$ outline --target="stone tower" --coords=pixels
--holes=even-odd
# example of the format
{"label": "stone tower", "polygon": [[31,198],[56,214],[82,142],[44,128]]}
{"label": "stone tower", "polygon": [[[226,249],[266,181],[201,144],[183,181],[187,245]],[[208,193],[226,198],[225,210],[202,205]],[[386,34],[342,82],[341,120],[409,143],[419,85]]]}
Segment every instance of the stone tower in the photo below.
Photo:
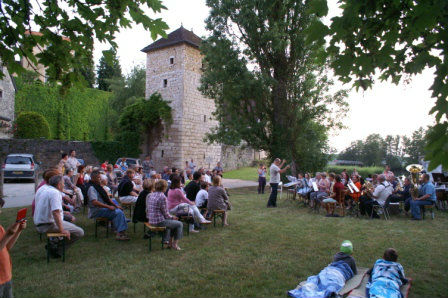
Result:
{"label": "stone tower", "polygon": [[[150,154],[159,170],[164,166],[172,166],[180,168],[184,168],[186,161],[192,158],[198,167],[213,167],[221,158],[221,146],[216,144],[210,145],[203,141],[205,136],[217,123],[212,114],[215,109],[214,101],[203,96],[199,90],[201,74],[202,58],[199,48],[202,39],[192,32],[182,27],[172,32],[165,38],[160,39],[141,50],[147,54],[146,71],[146,99],[155,92],[159,92],[165,100],[171,102],[173,122],[170,127],[165,128],[161,141]],[[151,152],[147,139],[142,148],[145,155]]]}

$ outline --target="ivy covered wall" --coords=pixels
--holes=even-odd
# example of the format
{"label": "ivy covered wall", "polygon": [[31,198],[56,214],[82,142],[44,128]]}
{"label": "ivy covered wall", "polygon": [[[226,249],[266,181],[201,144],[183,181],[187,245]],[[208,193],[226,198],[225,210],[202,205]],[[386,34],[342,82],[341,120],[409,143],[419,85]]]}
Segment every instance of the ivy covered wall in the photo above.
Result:
{"label": "ivy covered wall", "polygon": [[15,109],[16,115],[24,111],[33,111],[42,114],[46,119],[50,125],[51,139],[70,140],[76,140],[91,141],[89,140],[101,141],[110,139],[108,124],[109,104],[111,93],[95,89],[73,87],[64,95],[60,95],[58,86],[45,85],[39,82],[22,82],[18,79],[18,91],[16,95]]}

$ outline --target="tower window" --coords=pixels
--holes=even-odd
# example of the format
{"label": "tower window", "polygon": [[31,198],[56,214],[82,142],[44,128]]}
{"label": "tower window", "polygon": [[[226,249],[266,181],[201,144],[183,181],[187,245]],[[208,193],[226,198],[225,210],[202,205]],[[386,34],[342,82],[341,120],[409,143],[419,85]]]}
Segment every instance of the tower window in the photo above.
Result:
{"label": "tower window", "polygon": [[164,79],[163,82],[163,87],[166,88],[168,84],[168,80],[166,79]]}
{"label": "tower window", "polygon": [[164,150],[162,150],[161,152],[161,156],[163,159],[164,155]]}
{"label": "tower window", "polygon": [[0,99],[4,98],[3,97],[3,92],[4,91],[0,90]]}
{"label": "tower window", "polygon": [[174,64],[174,57],[170,57],[170,64]]}
{"label": "tower window", "polygon": [[204,122],[206,122],[206,115],[204,115]]}

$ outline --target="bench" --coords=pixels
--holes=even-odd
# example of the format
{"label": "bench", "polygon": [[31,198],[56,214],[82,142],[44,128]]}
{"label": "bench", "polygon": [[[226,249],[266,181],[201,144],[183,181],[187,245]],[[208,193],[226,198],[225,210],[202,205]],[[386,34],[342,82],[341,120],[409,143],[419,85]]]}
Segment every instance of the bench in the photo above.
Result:
{"label": "bench", "polygon": [[[144,236],[147,235],[149,238],[149,252],[151,252],[152,246],[152,235],[153,233],[158,234],[156,233],[160,234],[164,235],[163,234],[164,231],[165,233],[166,227],[158,227],[150,225],[148,222],[145,222],[144,225]],[[163,238],[162,236],[161,245],[161,246],[163,250]],[[146,234],[146,228],[148,228],[148,229],[150,233]]]}
{"label": "bench", "polygon": [[99,223],[104,223],[106,226],[106,238],[108,238],[109,232],[109,223],[112,221],[109,218],[105,217],[98,217],[96,218],[95,219],[95,238],[97,238],[97,231]]}
{"label": "bench", "polygon": [[132,219],[132,209],[135,204],[136,203],[121,203],[121,205],[123,208],[124,209],[129,209],[129,218]]}
{"label": "bench", "polygon": [[224,225],[224,216],[226,211],[224,210],[213,210],[212,215],[214,227],[216,227],[216,218],[219,217],[221,218],[222,224],[222,228]]}
{"label": "bench", "polygon": [[54,237],[58,238],[62,237],[62,241],[61,239],[62,245],[62,262],[65,262],[65,240],[67,236],[65,234],[59,233],[46,233],[47,239],[47,263],[49,263],[50,259],[50,238],[54,238]]}

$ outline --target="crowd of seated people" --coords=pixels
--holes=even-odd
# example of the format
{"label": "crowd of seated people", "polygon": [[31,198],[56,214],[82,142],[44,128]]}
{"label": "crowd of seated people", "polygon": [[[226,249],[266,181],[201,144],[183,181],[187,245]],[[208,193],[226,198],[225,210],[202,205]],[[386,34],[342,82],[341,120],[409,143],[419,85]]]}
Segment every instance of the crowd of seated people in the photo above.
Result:
{"label": "crowd of seated people", "polygon": [[[76,220],[75,216],[83,207],[88,209],[88,218],[108,218],[116,235],[116,239],[120,241],[129,241],[127,233],[129,220],[123,211],[122,204],[130,204],[134,207],[133,222],[148,222],[152,225],[167,227],[166,232],[163,238],[166,246],[176,250],[180,249],[178,242],[182,237],[184,223],[177,220],[183,214],[195,220],[188,227],[190,232],[198,232],[202,225],[212,222],[208,219],[217,208],[224,211],[231,210],[228,195],[221,182],[223,170],[220,162],[212,171],[202,168],[195,170],[196,166],[192,159],[187,168],[183,170],[175,168],[164,167],[162,173],[156,173],[154,163],[147,157],[142,166],[134,165],[127,166],[126,159],[122,159],[118,170],[123,171],[121,176],[117,177],[113,165],[106,162],[97,167],[90,165],[81,165],[76,157],[76,152],[72,150],[69,154],[62,154],[61,160],[55,167],[48,170],[42,175],[44,179],[38,187],[33,205],[34,219],[38,233],[53,232],[59,232],[67,235],[68,245],[84,236],[84,230],[74,224]],[[61,248],[56,239],[48,248],[52,257],[59,257],[61,253]],[[224,224],[228,226],[226,213],[223,219]]]}
{"label": "crowd of seated people", "polygon": [[[296,179],[296,190],[299,195],[305,198],[312,209],[323,205],[327,211],[326,216],[340,216],[335,213],[335,206],[350,211],[358,210],[361,215],[366,215],[373,218],[381,218],[378,212],[382,212],[383,208],[390,208],[391,204],[403,202],[405,214],[408,215],[409,210],[413,219],[417,220],[421,219],[420,206],[435,204],[436,200],[434,185],[430,182],[430,178],[428,174],[422,174],[420,178],[420,187],[418,197],[412,199],[411,192],[413,186],[411,180],[408,178],[401,179],[396,177],[386,164],[384,172],[364,178],[355,170],[349,175],[345,170],[339,174],[317,172],[313,178],[310,173],[299,173]],[[343,216],[346,212],[341,212]]]}

